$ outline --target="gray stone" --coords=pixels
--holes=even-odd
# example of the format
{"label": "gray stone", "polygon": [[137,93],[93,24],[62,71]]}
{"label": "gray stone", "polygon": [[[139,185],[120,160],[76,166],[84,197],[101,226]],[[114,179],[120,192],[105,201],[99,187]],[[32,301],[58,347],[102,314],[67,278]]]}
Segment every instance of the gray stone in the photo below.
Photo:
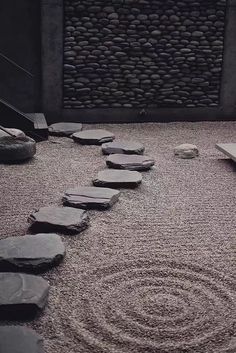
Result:
{"label": "gray stone", "polygon": [[90,187],[79,187],[75,189],[70,189],[66,191],[65,195],[63,198],[63,203],[66,205],[86,209],[107,209],[111,207],[115,202],[117,202],[120,194],[119,191],[112,189],[108,188]]}
{"label": "gray stone", "polygon": [[34,331],[26,327],[22,326],[0,326],[0,352],[3,353],[43,353],[43,339]]}
{"label": "gray stone", "polygon": [[102,152],[107,155],[110,154],[143,154],[143,153],[145,149],[143,145],[137,142],[123,141],[113,141],[115,142],[108,143],[104,143],[102,146]]}
{"label": "gray stone", "polygon": [[61,123],[56,123],[49,126],[49,132],[51,135],[62,136],[69,136],[76,132],[81,131],[82,129],[82,124],[78,123],[68,122],[59,122]]}
{"label": "gray stone", "polygon": [[0,273],[0,320],[11,319],[18,319],[22,320],[34,316],[41,310],[45,307],[47,301],[49,289],[48,283],[42,278],[38,276],[31,275],[19,273],[3,272],[5,273]]}
{"label": "gray stone", "polygon": [[146,156],[140,155],[134,155],[116,154],[112,154],[107,158],[106,163],[109,168],[121,169],[142,171],[150,169],[155,163],[155,161],[151,158]]}
{"label": "gray stone", "polygon": [[135,171],[119,170],[109,169],[111,170],[104,170],[99,172],[97,178],[93,179],[93,183],[95,186],[108,187],[113,187],[117,188],[122,187],[126,188],[127,187],[133,188],[138,186],[142,181],[142,176],[139,172]]}
{"label": "gray stone", "polygon": [[[12,128],[6,128],[5,130],[14,135],[17,137],[26,137],[25,133],[22,131],[18,129]],[[5,136],[9,136],[10,135],[5,132],[6,131],[0,130],[0,131],[0,138]]]}
{"label": "gray stone", "polygon": [[216,148],[227,156],[235,162],[236,162],[236,143],[222,143],[220,144],[216,144]]}
{"label": "gray stone", "polygon": [[51,266],[59,264],[65,254],[65,248],[61,239],[57,234],[38,234],[34,235],[30,235],[11,237],[0,240],[0,271],[5,271],[38,272],[50,268]]}
{"label": "gray stone", "polygon": [[89,218],[85,210],[70,208],[72,207],[56,207],[50,206],[48,207],[42,207],[37,211],[31,214],[28,220],[31,224],[31,230],[35,232],[59,232],[67,234],[77,234],[84,230],[84,229],[88,227]]}
{"label": "gray stone", "polygon": [[115,137],[114,134],[108,131],[100,129],[95,129],[93,130],[86,130],[79,132],[73,134],[72,137],[73,138],[75,142],[77,142],[81,144],[92,145],[100,145],[106,142],[113,141]]}
{"label": "gray stone", "polygon": [[184,159],[189,159],[197,157],[199,154],[199,152],[197,146],[190,144],[182,144],[174,148],[174,154],[178,157]]}
{"label": "gray stone", "polygon": [[9,136],[2,136],[4,137],[0,137],[0,162],[7,163],[14,163],[24,161],[31,158],[35,155],[36,151],[36,142],[32,139],[26,136],[24,137],[16,137],[16,138]]}

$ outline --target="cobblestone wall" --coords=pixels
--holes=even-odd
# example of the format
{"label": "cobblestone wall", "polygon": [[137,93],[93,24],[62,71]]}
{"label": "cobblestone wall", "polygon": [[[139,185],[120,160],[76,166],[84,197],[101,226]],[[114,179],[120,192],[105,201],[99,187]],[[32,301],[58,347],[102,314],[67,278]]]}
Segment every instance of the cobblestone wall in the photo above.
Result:
{"label": "cobblestone wall", "polygon": [[99,108],[114,107],[139,108],[148,107],[152,108],[165,107],[213,107],[219,104],[219,95],[222,69],[226,0],[98,0],[65,0],[64,55],[64,108]]}

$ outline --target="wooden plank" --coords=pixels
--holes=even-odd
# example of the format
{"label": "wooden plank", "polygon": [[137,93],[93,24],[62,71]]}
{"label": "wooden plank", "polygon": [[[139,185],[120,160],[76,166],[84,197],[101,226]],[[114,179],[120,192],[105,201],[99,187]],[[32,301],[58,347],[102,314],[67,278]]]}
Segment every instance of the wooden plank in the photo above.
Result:
{"label": "wooden plank", "polygon": [[235,162],[236,162],[236,143],[223,143],[221,144],[216,144],[216,148],[220,151],[222,152],[231,159]]}

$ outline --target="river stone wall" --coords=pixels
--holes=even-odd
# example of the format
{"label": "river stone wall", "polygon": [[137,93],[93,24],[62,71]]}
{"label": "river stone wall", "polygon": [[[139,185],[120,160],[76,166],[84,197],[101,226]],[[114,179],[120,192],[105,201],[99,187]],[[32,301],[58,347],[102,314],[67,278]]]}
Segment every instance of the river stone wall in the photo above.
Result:
{"label": "river stone wall", "polygon": [[224,35],[226,4],[226,0],[123,0],[65,0],[64,51],[64,108],[72,109],[81,108],[117,108],[121,107],[130,108],[186,107],[214,107],[219,105],[224,42]]}

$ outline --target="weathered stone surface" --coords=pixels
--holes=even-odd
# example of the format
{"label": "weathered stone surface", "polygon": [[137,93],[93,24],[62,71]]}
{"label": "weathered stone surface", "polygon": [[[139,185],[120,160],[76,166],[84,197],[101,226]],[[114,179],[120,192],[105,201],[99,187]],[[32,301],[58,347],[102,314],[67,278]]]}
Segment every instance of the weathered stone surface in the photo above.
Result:
{"label": "weathered stone surface", "polygon": [[138,186],[142,181],[142,176],[139,172],[135,171],[120,170],[108,169],[109,170],[104,170],[99,172],[97,178],[96,177],[93,181],[94,186],[109,187],[113,187],[117,188],[122,187],[126,188],[127,187],[133,188]]}
{"label": "weathered stone surface", "polygon": [[[18,129],[12,128],[6,128],[7,132],[8,131],[17,137],[24,137],[26,136],[24,132]],[[11,136],[2,130],[0,130],[0,138],[6,136]]]}
{"label": "weathered stone surface", "polygon": [[63,198],[63,203],[66,205],[86,209],[108,209],[118,200],[119,196],[119,191],[112,189],[108,188],[90,187],[79,187],[75,189],[70,189],[66,191],[65,195]]}
{"label": "weathered stone surface", "polygon": [[4,137],[0,137],[0,162],[5,162],[9,163],[12,162],[14,163],[23,161],[31,158],[35,155],[36,151],[36,142],[32,139],[26,136],[24,137],[19,137],[15,138],[10,136],[2,136]]}
{"label": "weathered stone surface", "polygon": [[43,309],[46,303],[48,297],[49,287],[48,283],[42,278],[38,276],[31,275],[19,273],[8,273],[0,273],[0,319],[24,319],[33,316],[37,314],[39,310]]}
{"label": "weathered stone surface", "polygon": [[59,122],[61,123],[56,123],[49,126],[49,132],[51,135],[60,136],[69,136],[76,132],[81,131],[82,129],[82,124],[78,123],[68,122]]}
{"label": "weathered stone surface", "polygon": [[116,154],[112,154],[107,158],[106,163],[109,168],[121,169],[132,170],[142,171],[150,169],[155,163],[155,161],[151,158],[146,156],[140,155],[134,155]]}
{"label": "weathered stone surface", "polygon": [[37,211],[31,214],[29,218],[29,222],[31,222],[31,230],[35,232],[59,232],[67,234],[77,234],[84,230],[88,225],[89,219],[87,214],[85,210],[77,209],[69,207],[55,207],[42,207]]}
{"label": "weathered stone surface", "polygon": [[216,144],[216,148],[222,152],[231,159],[235,162],[236,162],[236,143],[224,143],[220,144]]}
{"label": "weathered stone surface", "polygon": [[34,331],[26,327],[22,326],[0,326],[0,353],[43,353],[43,339]]}
{"label": "weathered stone surface", "polygon": [[0,240],[0,271],[19,271],[23,272],[27,271],[37,272],[48,268],[59,263],[63,258],[65,254],[65,248],[61,239],[57,234],[42,234],[20,236],[16,237],[11,237],[4,239]]}
{"label": "weathered stone surface", "polygon": [[124,141],[113,141],[115,142],[105,143],[102,146],[102,152],[107,155],[110,154],[143,154],[144,150],[145,150],[144,146],[140,143],[136,142]]}
{"label": "weathered stone surface", "polygon": [[79,132],[73,134],[72,137],[73,138],[75,142],[77,142],[81,144],[94,145],[101,145],[101,144],[106,142],[113,141],[115,137],[114,134],[108,131],[100,129],[96,129],[92,130],[86,130]]}
{"label": "weathered stone surface", "polygon": [[199,153],[197,146],[190,144],[182,144],[174,148],[174,154],[178,157],[184,159],[191,159],[196,157],[200,154]]}

